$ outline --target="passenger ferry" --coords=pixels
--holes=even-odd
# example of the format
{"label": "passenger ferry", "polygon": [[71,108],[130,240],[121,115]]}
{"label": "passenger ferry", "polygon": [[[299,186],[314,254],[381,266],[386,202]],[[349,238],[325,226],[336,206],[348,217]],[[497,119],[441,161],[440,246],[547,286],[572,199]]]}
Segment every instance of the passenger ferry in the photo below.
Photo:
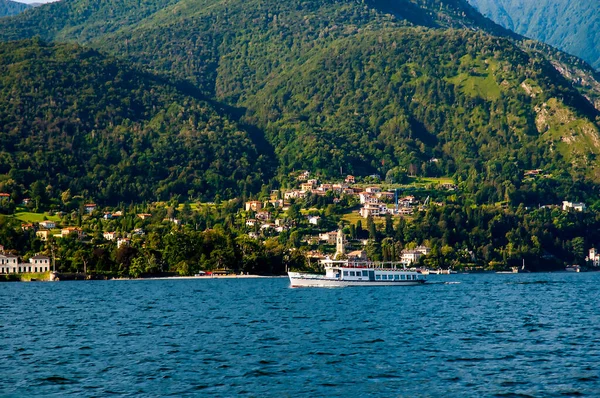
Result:
{"label": "passenger ferry", "polygon": [[404,268],[404,264],[399,262],[378,262],[346,260],[332,260],[328,258],[319,262],[325,268],[326,274],[324,275],[294,272],[288,272],[289,279],[292,287],[334,287],[357,286],[407,286],[424,284],[426,281],[426,276],[419,270],[408,270]]}

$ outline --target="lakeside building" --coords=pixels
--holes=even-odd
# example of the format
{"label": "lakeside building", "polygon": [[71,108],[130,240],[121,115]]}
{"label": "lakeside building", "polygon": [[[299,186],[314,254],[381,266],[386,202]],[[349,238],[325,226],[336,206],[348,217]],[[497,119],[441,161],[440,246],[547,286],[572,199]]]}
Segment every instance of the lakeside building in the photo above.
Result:
{"label": "lakeside building", "polygon": [[600,253],[595,248],[591,248],[587,257],[586,256],[586,261],[587,261],[591,262],[592,266],[596,267],[600,267]]}
{"label": "lakeside building", "polygon": [[19,263],[17,255],[4,254],[0,256],[0,274],[34,273],[42,272],[46,272],[50,270],[50,258],[42,255],[37,255],[30,258],[28,263]]}

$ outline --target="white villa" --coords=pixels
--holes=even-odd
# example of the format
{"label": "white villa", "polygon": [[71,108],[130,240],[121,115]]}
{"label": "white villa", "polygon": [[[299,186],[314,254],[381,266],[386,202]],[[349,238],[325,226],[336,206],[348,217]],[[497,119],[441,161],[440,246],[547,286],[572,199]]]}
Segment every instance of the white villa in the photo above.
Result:
{"label": "white villa", "polygon": [[56,227],[56,223],[53,221],[46,220],[39,223],[39,226],[45,229],[53,229]]}
{"label": "white villa", "polygon": [[14,255],[0,255],[0,274],[32,273],[45,272],[50,271],[50,257],[39,255],[34,256],[29,259],[29,263],[18,263],[18,257]]}
{"label": "white villa", "polygon": [[579,202],[575,202],[563,201],[562,204],[562,209],[563,211],[567,211],[570,209],[581,212],[585,211],[587,207],[586,207],[585,203]]}

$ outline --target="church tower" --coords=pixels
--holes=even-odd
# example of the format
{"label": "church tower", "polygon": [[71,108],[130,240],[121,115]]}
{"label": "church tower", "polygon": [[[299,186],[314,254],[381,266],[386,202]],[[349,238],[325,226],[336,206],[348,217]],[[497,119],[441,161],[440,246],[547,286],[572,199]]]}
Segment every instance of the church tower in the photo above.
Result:
{"label": "church tower", "polygon": [[336,242],[336,249],[335,258],[337,259],[345,255],[345,239],[344,234],[341,228],[340,228],[337,235]]}

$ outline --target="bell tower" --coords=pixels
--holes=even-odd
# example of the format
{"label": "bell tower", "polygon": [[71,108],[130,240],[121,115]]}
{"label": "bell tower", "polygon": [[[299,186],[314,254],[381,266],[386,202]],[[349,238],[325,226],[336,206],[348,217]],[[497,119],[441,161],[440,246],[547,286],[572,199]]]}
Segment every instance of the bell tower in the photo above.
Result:
{"label": "bell tower", "polygon": [[345,239],[344,234],[341,228],[338,231],[336,241],[336,249],[335,258],[340,258],[340,257],[345,255]]}

